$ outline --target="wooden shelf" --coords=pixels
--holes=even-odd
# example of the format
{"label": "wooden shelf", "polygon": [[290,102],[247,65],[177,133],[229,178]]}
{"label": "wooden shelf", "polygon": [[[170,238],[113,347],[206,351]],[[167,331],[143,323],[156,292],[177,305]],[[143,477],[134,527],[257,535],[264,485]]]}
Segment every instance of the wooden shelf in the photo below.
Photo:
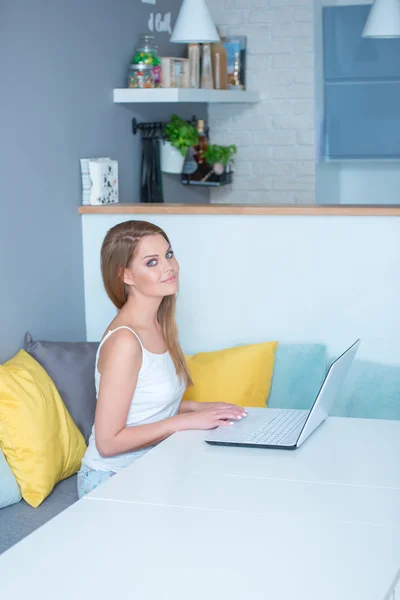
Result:
{"label": "wooden shelf", "polygon": [[280,205],[276,206],[266,205],[238,205],[216,204],[193,205],[187,204],[157,204],[137,203],[131,204],[120,203],[103,206],[80,206],[78,210],[80,214],[165,214],[194,215],[198,214],[209,215],[270,215],[325,216],[391,216],[400,217],[400,206],[370,205],[337,205],[333,206],[325,205],[301,205]]}
{"label": "wooden shelf", "polygon": [[253,91],[217,90],[174,88],[140,89],[121,88],[123,89],[114,89],[113,98],[115,103],[129,104],[134,103],[257,103],[260,98],[260,93]]}

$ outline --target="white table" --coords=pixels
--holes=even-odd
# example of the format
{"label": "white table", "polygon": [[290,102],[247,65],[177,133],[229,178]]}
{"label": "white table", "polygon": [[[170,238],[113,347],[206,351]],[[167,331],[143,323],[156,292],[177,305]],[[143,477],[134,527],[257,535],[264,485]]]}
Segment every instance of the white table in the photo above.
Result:
{"label": "white table", "polygon": [[60,600],[87,598],[99,600],[122,597],[168,600],[247,600],[253,597],[264,600],[384,600],[390,599],[400,571],[400,422],[330,419],[299,449],[293,452],[206,446],[202,432],[186,432],[172,437],[125,471],[113,478],[0,557],[0,586],[5,598],[37,600],[53,596]]}
{"label": "white table", "polygon": [[[185,475],[191,471],[229,475],[270,478],[295,481],[358,485],[372,487],[400,488],[400,421],[390,421],[367,419],[350,419],[331,417],[322,424],[298,450],[290,451],[211,446],[202,442],[205,436],[203,432],[183,432],[171,437],[146,455],[134,468],[157,468],[174,467]],[[266,409],[252,409],[250,413],[255,414]]]}
{"label": "white table", "polygon": [[204,444],[204,432],[182,432],[170,438],[116,478],[110,480],[87,496],[86,500],[96,499],[241,512],[249,512],[287,517],[345,521],[400,526],[400,422],[357,419],[329,418],[297,451],[290,451],[214,446]]}
{"label": "white table", "polygon": [[251,513],[238,517],[225,512],[99,501],[80,501],[0,557],[1,597],[5,599],[109,600],[127,598],[145,600],[249,600],[253,597],[265,600],[383,600],[397,569],[399,546],[398,534],[392,528],[330,522],[316,525],[294,521],[283,527],[273,519],[260,517]]}

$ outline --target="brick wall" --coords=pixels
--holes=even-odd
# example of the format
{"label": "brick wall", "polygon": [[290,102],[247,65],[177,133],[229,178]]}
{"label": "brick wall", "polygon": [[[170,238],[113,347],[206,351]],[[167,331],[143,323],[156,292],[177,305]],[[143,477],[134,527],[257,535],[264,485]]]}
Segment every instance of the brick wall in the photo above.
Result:
{"label": "brick wall", "polygon": [[293,203],[306,204],[315,202],[314,60],[313,41],[314,33],[313,0],[209,0],[208,5],[217,24],[223,26],[224,33],[246,35],[248,39],[247,72],[247,88],[260,90],[261,103],[253,105],[209,105],[209,117],[212,141],[223,144],[235,143],[238,147],[234,185],[212,190],[211,202],[236,203]]}

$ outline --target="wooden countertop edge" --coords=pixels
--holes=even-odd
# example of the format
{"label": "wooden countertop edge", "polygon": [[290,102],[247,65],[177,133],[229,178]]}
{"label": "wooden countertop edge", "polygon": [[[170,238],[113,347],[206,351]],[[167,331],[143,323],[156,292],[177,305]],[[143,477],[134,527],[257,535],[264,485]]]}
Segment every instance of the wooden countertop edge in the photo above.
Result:
{"label": "wooden countertop edge", "polygon": [[400,206],[386,205],[303,205],[290,206],[286,205],[239,205],[217,204],[194,205],[184,204],[152,204],[138,203],[132,204],[118,203],[105,206],[80,206],[78,210],[79,214],[159,214],[188,215],[302,215],[333,216],[400,216]]}

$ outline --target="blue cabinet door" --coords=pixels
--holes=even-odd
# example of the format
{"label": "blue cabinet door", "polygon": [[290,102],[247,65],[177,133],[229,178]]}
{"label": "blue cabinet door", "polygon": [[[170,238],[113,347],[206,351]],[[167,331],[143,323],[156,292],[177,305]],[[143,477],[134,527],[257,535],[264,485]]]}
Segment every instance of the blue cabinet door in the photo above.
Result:
{"label": "blue cabinet door", "polygon": [[324,51],[324,101],[325,109],[324,132],[324,153],[327,158],[344,159],[368,158],[373,159],[400,159],[400,39],[385,40],[381,39],[371,40],[362,38],[361,34],[371,5],[348,6],[325,7],[323,13]]}
{"label": "blue cabinet door", "polygon": [[331,81],[378,80],[388,78],[400,78],[400,39],[365,39],[361,36],[371,5],[356,5],[354,6],[346,6],[324,7],[323,12],[324,54],[324,61],[325,81]]}

